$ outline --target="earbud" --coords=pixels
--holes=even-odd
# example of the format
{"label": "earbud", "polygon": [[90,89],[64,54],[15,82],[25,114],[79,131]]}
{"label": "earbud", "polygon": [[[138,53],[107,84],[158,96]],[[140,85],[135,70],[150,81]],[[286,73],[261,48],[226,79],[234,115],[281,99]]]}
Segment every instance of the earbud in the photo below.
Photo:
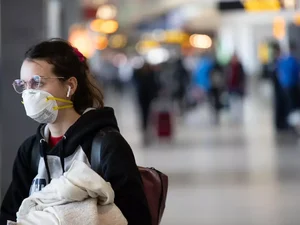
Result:
{"label": "earbud", "polygon": [[72,86],[68,86],[67,98],[68,97],[70,97],[71,87]]}

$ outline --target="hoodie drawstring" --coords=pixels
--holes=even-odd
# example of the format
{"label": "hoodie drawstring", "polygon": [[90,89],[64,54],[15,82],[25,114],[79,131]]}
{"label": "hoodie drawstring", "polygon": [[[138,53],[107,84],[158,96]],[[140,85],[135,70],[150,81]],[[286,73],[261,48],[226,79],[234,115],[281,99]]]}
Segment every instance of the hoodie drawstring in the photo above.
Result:
{"label": "hoodie drawstring", "polygon": [[65,161],[64,146],[64,141],[66,140],[66,136],[64,136],[62,140],[62,144],[59,152],[60,160],[63,173],[65,172]]}
{"label": "hoodie drawstring", "polygon": [[52,178],[51,177],[50,171],[48,163],[46,148],[47,150],[47,144],[45,140],[43,139],[41,139],[40,142],[40,153],[44,160],[45,165],[47,173],[48,178],[48,182],[50,183]]}
{"label": "hoodie drawstring", "polygon": [[[40,142],[40,155],[43,157],[47,173],[49,183],[50,183],[52,179],[48,163],[47,153],[46,149],[48,148],[48,143],[44,140],[46,139],[41,139]],[[66,136],[64,136],[62,140],[62,143],[59,152],[60,161],[63,173],[65,173],[65,162],[64,145],[64,141],[66,140]]]}

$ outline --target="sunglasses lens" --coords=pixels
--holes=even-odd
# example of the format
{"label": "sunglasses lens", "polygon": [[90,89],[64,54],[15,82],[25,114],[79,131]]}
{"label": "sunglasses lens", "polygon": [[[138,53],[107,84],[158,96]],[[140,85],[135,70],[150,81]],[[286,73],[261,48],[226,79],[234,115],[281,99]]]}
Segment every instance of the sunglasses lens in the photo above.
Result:
{"label": "sunglasses lens", "polygon": [[24,91],[26,87],[25,88],[25,83],[24,81],[20,79],[16,79],[13,83],[13,86],[16,92],[20,94]]}
{"label": "sunglasses lens", "polygon": [[35,75],[35,77],[34,75],[30,81],[29,80],[30,88],[33,89],[38,89],[40,85],[41,77],[37,75]]}

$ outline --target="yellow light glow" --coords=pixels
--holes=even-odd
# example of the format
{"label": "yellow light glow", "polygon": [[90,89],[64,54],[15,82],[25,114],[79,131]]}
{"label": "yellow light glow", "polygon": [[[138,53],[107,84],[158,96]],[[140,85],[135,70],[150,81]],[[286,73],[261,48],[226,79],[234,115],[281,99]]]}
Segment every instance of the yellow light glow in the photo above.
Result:
{"label": "yellow light glow", "polygon": [[106,36],[102,35],[101,35],[97,37],[96,40],[96,49],[101,50],[105,50],[103,49],[107,48],[108,44],[108,38]]}
{"label": "yellow light glow", "polygon": [[186,41],[187,39],[188,41],[189,36],[185,33],[181,31],[173,30],[169,30],[171,31],[166,31],[164,37],[164,41],[167,43],[180,44]]}
{"label": "yellow light glow", "polygon": [[109,21],[106,21],[102,24],[101,29],[102,32],[107,34],[111,34],[117,31],[119,26],[117,21],[111,20],[107,20]]}
{"label": "yellow light glow", "polygon": [[269,60],[269,49],[267,44],[265,43],[261,43],[258,47],[258,56],[259,60],[263,63],[267,63]]}
{"label": "yellow light glow", "polygon": [[93,20],[90,25],[91,30],[95,32],[103,33],[107,34],[111,34],[117,31],[119,27],[119,25],[117,21],[113,20],[107,20],[107,21],[100,19],[95,19],[97,20]]}
{"label": "yellow light glow", "polygon": [[190,40],[190,44],[195,48],[207,49],[211,47],[212,45],[212,39],[207,35],[195,34],[191,36],[189,40]]}
{"label": "yellow light glow", "polygon": [[116,17],[117,13],[117,8],[113,5],[102,5],[104,6],[100,6],[97,11],[96,16],[98,18],[106,20],[114,19]]}
{"label": "yellow light glow", "polygon": [[95,52],[95,48],[94,48],[92,40],[90,36],[89,35],[87,30],[83,28],[75,28],[70,30],[69,38],[69,42],[75,47],[87,58],[88,58],[92,57]]}
{"label": "yellow light glow", "polygon": [[152,49],[160,47],[160,45],[157,41],[149,40],[145,40],[138,42],[136,46],[136,49],[138,53],[143,54],[147,52]]}
{"label": "yellow light glow", "polygon": [[244,2],[244,6],[245,10],[250,11],[277,11],[281,9],[280,1],[278,0],[245,0]]}
{"label": "yellow light glow", "polygon": [[117,21],[111,20],[109,20],[105,22],[102,27],[103,32],[106,33],[110,34],[116,32],[118,29],[119,25]]}
{"label": "yellow light glow", "polygon": [[101,27],[102,25],[105,21],[101,19],[97,19],[93,20],[90,24],[90,29],[95,32],[101,32]]}
{"label": "yellow light glow", "polygon": [[116,35],[111,36],[109,43],[110,47],[115,48],[122,48],[126,46],[127,42],[127,37],[124,35],[120,34],[116,34]]}
{"label": "yellow light glow", "polygon": [[286,33],[286,23],[284,18],[282,17],[275,17],[273,24],[273,34],[276,39],[281,40],[285,37]]}
{"label": "yellow light glow", "polygon": [[284,2],[284,7],[287,9],[295,9],[296,5],[296,1],[294,0],[284,0],[283,4]]}
{"label": "yellow light glow", "polygon": [[296,13],[294,17],[294,24],[298,26],[300,26],[300,13]]}

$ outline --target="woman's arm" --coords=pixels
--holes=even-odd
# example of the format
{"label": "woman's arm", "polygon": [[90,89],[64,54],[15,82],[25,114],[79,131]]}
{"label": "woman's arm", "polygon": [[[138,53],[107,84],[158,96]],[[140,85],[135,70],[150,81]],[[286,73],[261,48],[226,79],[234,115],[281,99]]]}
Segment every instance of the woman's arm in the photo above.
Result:
{"label": "woman's arm", "polygon": [[6,225],[8,220],[16,221],[16,214],[23,200],[29,196],[30,187],[34,176],[32,173],[30,164],[31,158],[31,148],[34,138],[32,137],[25,141],[19,149],[16,158],[14,162],[13,171],[12,181],[2,203],[0,214],[0,225]]}
{"label": "woman's arm", "polygon": [[151,217],[146,197],[144,192],[142,180],[135,161],[133,153],[129,145],[121,135],[115,131],[110,133],[107,133],[103,140],[101,154],[101,164],[99,174],[101,174],[106,181],[110,182],[115,193],[115,203],[119,208],[127,220],[129,225],[151,225]]}

